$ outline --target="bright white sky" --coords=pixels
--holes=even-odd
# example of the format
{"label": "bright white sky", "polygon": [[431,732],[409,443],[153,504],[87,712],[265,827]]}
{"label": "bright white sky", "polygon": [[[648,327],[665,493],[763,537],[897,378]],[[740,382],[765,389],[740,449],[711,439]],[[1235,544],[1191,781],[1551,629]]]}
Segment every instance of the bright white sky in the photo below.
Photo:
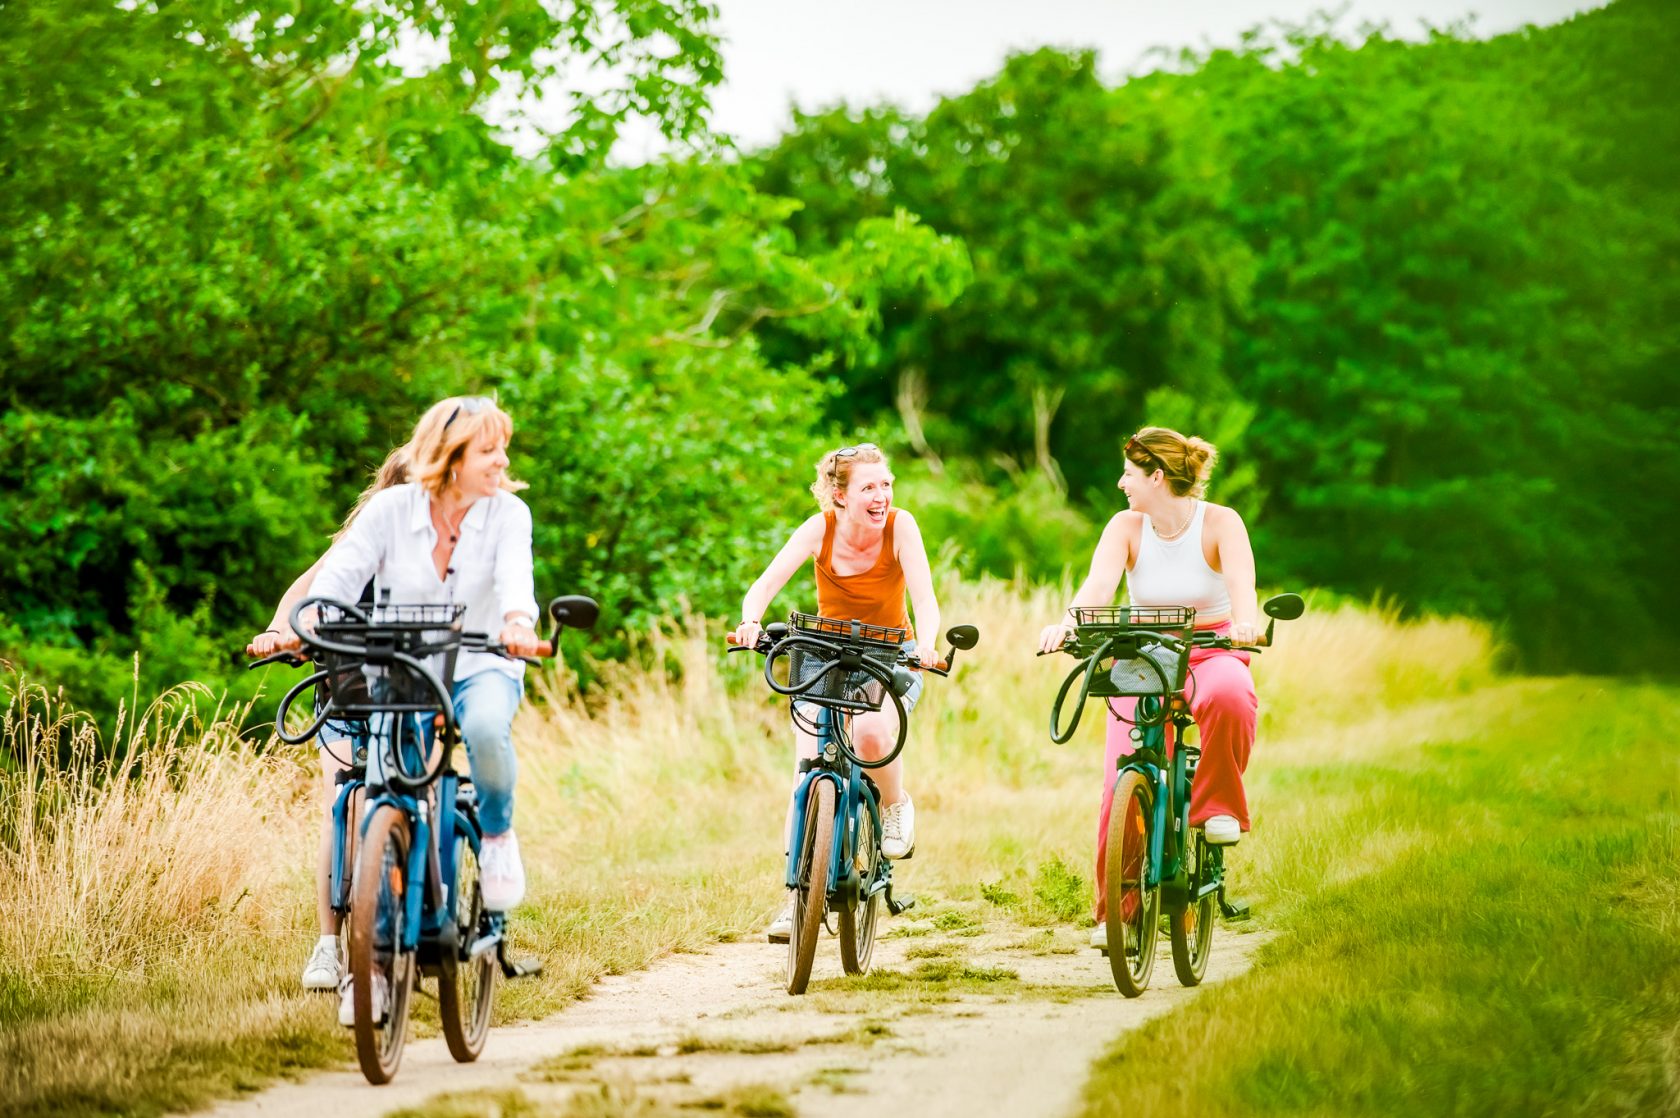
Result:
{"label": "bright white sky", "polygon": [[[1336,0],[958,0],[717,0],[720,10],[719,28],[725,40],[725,84],[713,94],[714,126],[748,148],[772,141],[790,126],[790,104],[811,112],[844,100],[856,106],[891,101],[914,111],[926,111],[939,96],[961,93],[998,70],[1009,53],[1049,45],[1097,48],[1103,76],[1113,80],[1148,68],[1142,57],[1151,47],[1233,46],[1244,29],[1272,19],[1303,21],[1311,10],[1334,7]],[[1475,14],[1474,33],[1485,37],[1532,23],[1546,25],[1601,5],[1593,0],[1342,0],[1345,11],[1339,25],[1350,30],[1365,22],[1386,23],[1394,35],[1422,37],[1425,23],[1444,26]],[[616,153],[622,161],[636,162],[657,150],[652,136],[626,136]]]}

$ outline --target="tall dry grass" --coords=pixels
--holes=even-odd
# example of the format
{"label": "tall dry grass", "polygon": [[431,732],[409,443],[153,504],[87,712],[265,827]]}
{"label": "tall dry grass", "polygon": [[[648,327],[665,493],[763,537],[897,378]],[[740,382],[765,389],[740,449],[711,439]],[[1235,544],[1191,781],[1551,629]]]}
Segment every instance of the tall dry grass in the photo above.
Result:
{"label": "tall dry grass", "polygon": [[[102,747],[92,727],[38,688],[17,686],[5,716],[3,747],[19,764],[0,776],[0,902],[10,914],[0,941],[0,1109],[40,1113],[121,1111],[138,1099],[182,1107],[285,1071],[348,1056],[326,999],[297,993],[297,974],[314,932],[310,863],[319,815],[313,753],[240,740],[228,721],[200,724],[163,701]],[[580,696],[563,668],[537,680],[514,728],[521,765],[517,817],[532,887],[512,926],[518,943],[544,957],[545,976],[503,988],[501,1018],[544,1015],[576,996],[602,973],[638,968],[662,953],[754,931],[779,903],[782,828],[793,757],[785,704],[764,688],[756,655],[723,656],[717,628],[687,617],[643,638],[638,663],[602,668],[597,686]],[[1028,899],[1023,919],[1068,919],[1082,908],[1101,782],[1102,716],[1093,706],[1074,741],[1056,747],[1047,736],[1049,705],[1072,660],[1032,655],[1041,626],[1060,616],[1069,590],[985,580],[942,585],[945,618],[979,625],[981,646],[960,656],[952,679],[930,679],[904,756],[918,810],[919,854],[897,874],[905,890],[979,901],[982,886],[1003,883]],[[1460,622],[1403,622],[1380,610],[1341,609],[1281,627],[1279,646],[1258,662],[1264,721],[1254,763],[1263,814],[1267,760],[1306,748],[1343,748],[1348,725],[1486,682],[1494,644],[1484,628]]]}

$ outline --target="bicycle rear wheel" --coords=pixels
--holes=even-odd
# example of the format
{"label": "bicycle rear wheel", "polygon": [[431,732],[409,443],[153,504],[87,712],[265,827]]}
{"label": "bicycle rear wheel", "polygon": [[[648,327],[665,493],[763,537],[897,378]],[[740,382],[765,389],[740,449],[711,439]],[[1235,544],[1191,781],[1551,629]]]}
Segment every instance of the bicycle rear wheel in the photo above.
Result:
{"label": "bicycle rear wheel", "polygon": [[881,852],[867,804],[860,801],[852,824],[856,835],[855,871],[860,878],[860,895],[855,904],[839,913],[839,935],[842,966],[846,974],[863,975],[869,971],[881,901],[881,893],[871,891],[879,872]]}
{"label": "bicycle rear wheel", "polygon": [[[355,1014],[354,1032],[359,1063],[369,1083],[384,1084],[393,1078],[399,1066],[406,1036],[410,997],[416,968],[415,954],[402,948],[406,923],[405,899],[408,887],[408,856],[412,840],[407,815],[388,803],[377,808],[370,819],[358,857],[349,924],[351,935],[349,956]],[[374,986],[383,981],[388,991],[383,1018],[375,1019]]]}
{"label": "bicycle rear wheel", "polygon": [[444,950],[439,958],[438,995],[442,1031],[450,1054],[458,1062],[473,1062],[482,1052],[489,1028],[495,992],[496,951],[487,949],[474,958],[463,957],[482,932],[483,908],[477,856],[466,833],[455,834],[455,886],[451,913],[457,929],[458,947]]}
{"label": "bicycle rear wheel", "polygon": [[793,923],[789,940],[786,989],[791,994],[802,994],[806,990],[823,921],[832,848],[835,806],[833,785],[828,779],[813,781],[808,796],[798,864],[798,885],[795,890]]}
{"label": "bicycle rear wheel", "polygon": [[1151,833],[1154,827],[1154,788],[1142,773],[1128,769],[1118,777],[1109,820],[1105,864],[1108,956],[1116,988],[1127,997],[1138,997],[1149,985],[1155,957],[1160,900],[1159,884],[1149,885],[1151,866],[1149,856]]}
{"label": "bicycle rear wheel", "polygon": [[[1196,986],[1203,980],[1211,950],[1211,944],[1214,932],[1214,892],[1210,893],[1169,915],[1171,945],[1175,971],[1182,986]],[[1189,847],[1193,861],[1188,874],[1192,895],[1205,884],[1209,876],[1207,843],[1198,828]]]}

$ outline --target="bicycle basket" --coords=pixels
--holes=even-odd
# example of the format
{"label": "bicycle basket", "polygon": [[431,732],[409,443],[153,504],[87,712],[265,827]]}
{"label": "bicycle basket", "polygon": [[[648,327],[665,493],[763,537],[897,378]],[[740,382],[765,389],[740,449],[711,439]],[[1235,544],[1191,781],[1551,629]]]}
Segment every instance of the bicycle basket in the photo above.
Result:
{"label": "bicycle basket", "polygon": [[329,604],[321,605],[314,632],[334,645],[358,649],[355,653],[322,649],[317,660],[328,673],[327,684],[334,710],[362,715],[376,709],[435,707],[436,695],[427,682],[412,669],[391,659],[394,652],[414,653],[424,648],[427,661],[447,686],[451,683],[465,605],[447,603],[383,605],[364,610],[364,617]]}
{"label": "bicycle basket", "polygon": [[1104,676],[1093,680],[1090,695],[1108,697],[1143,697],[1181,691],[1185,684],[1188,666],[1188,648],[1150,644],[1137,649],[1135,655],[1117,658]]}
{"label": "bicycle basket", "polygon": [[869,646],[877,646],[881,649],[895,651],[908,639],[909,633],[907,629],[843,620],[794,611],[788,616],[791,629],[830,639],[840,639]]}
{"label": "bicycle basket", "polygon": [[1125,607],[1083,607],[1072,610],[1076,626],[1076,647],[1080,654],[1088,656],[1103,648],[1114,660],[1107,670],[1092,678],[1089,695],[1101,697],[1140,697],[1182,690],[1188,671],[1187,645],[1161,643],[1149,638],[1155,634],[1169,635],[1181,642],[1189,640],[1194,624],[1194,609],[1187,607]]}
{"label": "bicycle basket", "polygon": [[1159,607],[1123,606],[1119,607],[1079,607],[1072,610],[1074,622],[1082,630],[1102,631],[1106,636],[1111,631],[1142,629],[1153,631],[1177,631],[1187,635],[1194,625],[1195,612],[1193,608],[1178,606]]}

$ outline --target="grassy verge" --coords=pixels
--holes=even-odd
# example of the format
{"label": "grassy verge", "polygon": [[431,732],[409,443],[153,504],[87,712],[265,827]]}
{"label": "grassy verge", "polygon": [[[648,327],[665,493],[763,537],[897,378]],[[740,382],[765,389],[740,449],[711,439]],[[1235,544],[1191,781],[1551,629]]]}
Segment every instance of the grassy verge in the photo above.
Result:
{"label": "grassy verge", "polygon": [[1514,682],[1307,736],[1279,750],[1255,786],[1269,813],[1249,879],[1267,901],[1262,917],[1278,930],[1253,971],[1121,1041],[1094,1069],[1085,1115],[1154,1114],[1680,1114],[1680,759],[1672,746],[1680,727],[1680,694],[1656,687],[1559,680]]}

